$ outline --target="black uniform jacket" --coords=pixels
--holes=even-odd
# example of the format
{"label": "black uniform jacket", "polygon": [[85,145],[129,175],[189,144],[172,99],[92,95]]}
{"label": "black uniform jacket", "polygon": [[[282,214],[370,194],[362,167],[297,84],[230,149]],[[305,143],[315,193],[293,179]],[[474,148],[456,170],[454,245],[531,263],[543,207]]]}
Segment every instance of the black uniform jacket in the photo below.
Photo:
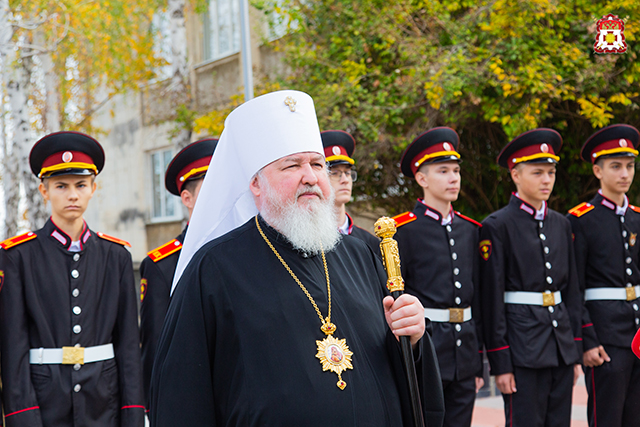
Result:
{"label": "black uniform jacket", "polygon": [[[318,341],[325,339],[319,318],[308,298],[262,238],[252,217],[247,223],[202,247],[192,258],[175,289],[158,346],[151,386],[151,426],[364,426],[373,427],[411,425],[411,415],[404,372],[400,360],[399,345],[388,329],[381,305],[386,292],[386,277],[380,261],[361,240],[346,237],[326,256],[331,286],[331,320],[337,327],[334,338],[345,341],[351,351],[353,368],[341,373],[347,387],[341,391],[336,385],[338,378],[335,372],[324,371],[318,357]],[[328,315],[327,286],[322,256],[308,256],[294,250],[285,238],[261,220],[261,227],[281,256],[312,296],[323,316]],[[442,426],[443,413],[442,386],[431,341],[426,333],[416,365],[428,427]]]}
{"label": "black uniform jacket", "polygon": [[[169,304],[173,277],[181,250],[177,251],[154,262],[149,256],[145,257],[140,265],[141,285],[140,337],[141,341],[143,378],[144,382],[145,399],[148,408],[149,389],[154,358],[163,323]],[[186,227],[175,240],[180,243],[180,249],[186,233]]]}
{"label": "black uniform jacket", "polygon": [[[0,268],[5,275],[0,294],[0,339],[2,346],[2,367],[3,403],[7,426],[25,427],[98,426],[143,426],[144,418],[136,293],[130,253],[121,245],[101,238],[86,227],[81,235],[82,251],[69,253],[70,238],[50,220],[36,233],[36,238],[0,252]],[[102,345],[113,343],[115,359],[79,365],[45,364],[29,364],[29,348],[56,348],[79,345],[83,347]]]}
{"label": "black uniform jacket", "polygon": [[[640,285],[640,268],[639,243],[636,236],[640,233],[640,213],[634,211],[635,207],[628,207],[624,216],[616,215],[615,203],[598,194],[584,208],[584,213],[579,216],[568,215],[575,238],[574,243],[578,273],[582,292],[586,289],[608,287],[619,288]],[[603,344],[629,348],[640,322],[639,299],[628,301],[604,300],[586,301],[582,318],[582,329],[585,351]]]}
{"label": "black uniform jacket", "polygon": [[399,227],[395,237],[398,242],[402,273],[406,286],[406,291],[418,297],[426,308],[435,308],[440,309],[472,307],[472,320],[463,323],[431,322],[433,330],[432,338],[437,352],[442,379],[448,381],[465,379],[476,374],[481,375],[481,345],[478,340],[480,311],[478,295],[473,291],[477,288],[478,278],[478,225],[452,211],[453,217],[451,225],[441,226],[441,215],[435,210],[418,201],[413,211],[416,219]]}
{"label": "black uniform jacket", "polygon": [[[480,263],[483,334],[492,375],[496,375],[513,372],[513,365],[528,368],[542,368],[573,364],[581,360],[581,314],[582,306],[573,248],[570,224],[564,216],[552,210],[548,210],[543,221],[535,220],[535,208],[513,195],[508,205],[490,215],[483,221],[480,236],[481,253],[485,254]],[[562,303],[553,307],[504,303],[504,291],[544,292],[548,291],[561,291]]]}
{"label": "black uniform jacket", "polygon": [[380,256],[380,239],[364,229],[354,224],[352,219],[347,213],[347,217],[349,222],[348,234],[357,238],[365,242],[372,250],[376,254]]}

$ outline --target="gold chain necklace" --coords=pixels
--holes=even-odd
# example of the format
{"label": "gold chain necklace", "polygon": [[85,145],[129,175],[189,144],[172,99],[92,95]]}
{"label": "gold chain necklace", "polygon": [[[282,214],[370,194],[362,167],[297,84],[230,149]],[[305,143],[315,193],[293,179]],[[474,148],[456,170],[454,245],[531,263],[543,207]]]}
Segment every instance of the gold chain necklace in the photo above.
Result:
{"label": "gold chain necklace", "polygon": [[350,357],[354,354],[349,349],[346,343],[346,339],[337,339],[331,335],[336,331],[336,327],[331,321],[331,296],[330,283],[326,259],[323,249],[321,252],[327,282],[328,302],[328,313],[326,318],[323,317],[318,307],[313,298],[306,288],[291,269],[271,243],[260,227],[257,215],[255,220],[258,231],[279,260],[305,294],[313,306],[321,321],[322,325],[320,329],[327,337],[322,340],[316,340],[317,347],[318,351],[316,356],[321,362],[323,371],[329,370],[337,374],[339,380],[336,385],[342,390],[346,387],[346,383],[341,376],[342,372],[348,369],[353,369]]}

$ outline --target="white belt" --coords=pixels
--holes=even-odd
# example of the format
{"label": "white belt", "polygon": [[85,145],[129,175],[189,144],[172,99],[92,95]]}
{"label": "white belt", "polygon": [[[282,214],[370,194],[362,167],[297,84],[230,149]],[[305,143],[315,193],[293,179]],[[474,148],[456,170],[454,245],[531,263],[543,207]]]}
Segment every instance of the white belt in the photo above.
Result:
{"label": "white belt", "polygon": [[424,308],[424,316],[434,322],[438,322],[461,323],[466,322],[472,319],[472,315],[471,306],[463,309],[461,308],[438,309],[430,308]]}
{"label": "white belt", "polygon": [[586,289],[585,294],[585,301],[594,300],[618,300],[629,301],[637,299],[640,295],[640,284],[639,286],[620,288],[607,287]]}
{"label": "white belt", "polygon": [[542,292],[532,292],[508,291],[504,293],[504,302],[508,304],[519,304],[545,306],[545,307],[559,305],[562,301],[561,292],[557,291],[552,293],[550,291]]}
{"label": "white belt", "polygon": [[112,359],[114,356],[113,344],[108,344],[89,347],[73,347],[51,348],[35,348],[29,350],[29,360],[30,364],[83,364]]}

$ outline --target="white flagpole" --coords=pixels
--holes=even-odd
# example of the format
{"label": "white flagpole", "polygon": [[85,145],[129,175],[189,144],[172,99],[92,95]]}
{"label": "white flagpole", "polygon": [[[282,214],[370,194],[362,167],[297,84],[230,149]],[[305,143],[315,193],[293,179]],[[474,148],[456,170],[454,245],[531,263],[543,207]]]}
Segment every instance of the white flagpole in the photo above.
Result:
{"label": "white flagpole", "polygon": [[249,9],[248,0],[239,0],[240,6],[241,29],[242,59],[243,77],[245,92],[245,102],[250,100],[254,97],[253,88],[252,62],[251,49],[250,27],[249,20]]}

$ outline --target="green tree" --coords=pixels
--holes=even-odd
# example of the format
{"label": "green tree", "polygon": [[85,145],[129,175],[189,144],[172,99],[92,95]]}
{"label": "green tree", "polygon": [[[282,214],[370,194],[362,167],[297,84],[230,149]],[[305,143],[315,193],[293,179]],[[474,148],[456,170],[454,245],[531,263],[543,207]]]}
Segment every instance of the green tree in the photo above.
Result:
{"label": "green tree", "polygon": [[[411,209],[419,192],[416,184],[401,177],[398,165],[402,151],[420,132],[441,124],[455,128],[461,136],[463,191],[455,207],[480,219],[505,204],[513,188],[506,170],[501,170],[494,161],[502,146],[520,133],[536,127],[551,127],[562,133],[564,140],[556,187],[549,205],[562,212],[593,195],[597,185],[588,166],[579,159],[579,150],[586,138],[599,127],[620,122],[639,126],[638,113],[640,66],[636,61],[640,46],[636,43],[639,27],[634,24],[640,14],[640,1],[607,1],[498,0],[490,1],[450,0],[321,0],[312,2],[293,0],[266,0],[253,3],[271,17],[275,11],[289,27],[291,33],[274,44],[283,51],[292,73],[281,78],[280,86],[306,91],[313,96],[322,129],[345,129],[357,138],[356,160],[360,178],[354,191],[365,201],[386,208],[391,214]],[[593,54],[597,20],[610,12],[628,21],[625,30],[628,52],[616,55]],[[632,201],[640,194],[635,185],[632,191]]]}

